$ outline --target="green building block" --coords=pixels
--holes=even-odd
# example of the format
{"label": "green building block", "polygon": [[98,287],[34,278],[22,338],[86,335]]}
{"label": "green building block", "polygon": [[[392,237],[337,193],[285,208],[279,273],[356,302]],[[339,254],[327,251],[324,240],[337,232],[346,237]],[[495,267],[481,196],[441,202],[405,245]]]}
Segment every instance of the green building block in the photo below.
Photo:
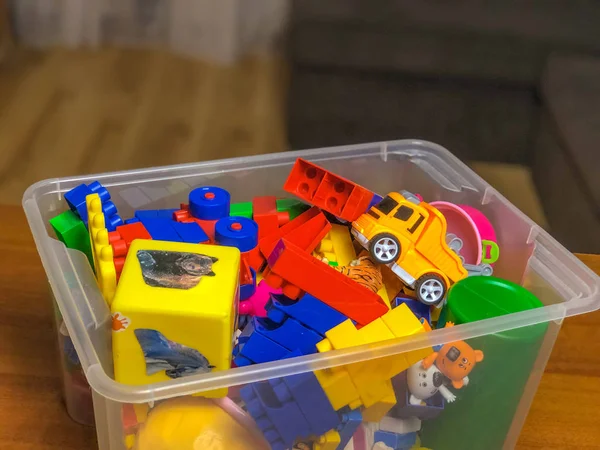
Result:
{"label": "green building block", "polygon": [[[461,389],[453,391],[457,398],[455,402],[446,404],[444,412],[437,418],[423,422],[422,441],[424,446],[438,450],[463,448],[484,449],[504,449],[504,444],[523,395],[527,395],[526,387],[549,327],[549,323],[539,323],[533,325],[511,329],[497,333],[480,336],[466,341],[472,348],[484,351],[484,360],[478,363],[469,376],[469,384]],[[493,277],[474,276],[459,281],[450,290],[437,327],[443,327],[446,321],[452,321],[459,325],[542,307],[542,302],[524,287],[508,281]]]}
{"label": "green building block", "polygon": [[241,203],[237,203],[231,204],[230,209],[230,216],[243,217],[247,218],[252,219],[252,202],[243,202]]}
{"label": "green building block", "polygon": [[277,210],[279,212],[288,212],[291,220],[304,212],[310,208],[310,206],[298,200],[286,198],[287,199],[280,199],[276,200]]}
{"label": "green building block", "polygon": [[62,242],[69,248],[81,251],[86,255],[92,267],[94,267],[90,241],[88,230],[81,219],[74,213],[70,210],[68,210],[49,220],[50,224],[55,232],[58,239]]}

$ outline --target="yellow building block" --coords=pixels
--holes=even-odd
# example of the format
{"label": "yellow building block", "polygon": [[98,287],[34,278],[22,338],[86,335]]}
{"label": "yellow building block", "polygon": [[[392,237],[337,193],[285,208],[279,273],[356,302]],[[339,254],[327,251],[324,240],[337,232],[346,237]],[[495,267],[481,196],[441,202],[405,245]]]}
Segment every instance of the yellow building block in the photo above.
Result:
{"label": "yellow building block", "polygon": [[[346,348],[393,339],[399,337],[426,332],[422,324],[404,303],[359,330],[358,331],[350,319],[344,322],[328,331],[325,335],[325,339],[316,345],[319,352]],[[390,381],[392,377],[405,370],[411,365],[424,358],[434,351],[430,348],[413,351],[346,365],[342,366],[347,372],[360,397],[361,402],[368,407],[390,396],[393,392]]]}
{"label": "yellow building block", "polygon": [[378,402],[367,408],[362,411],[362,415],[363,421],[368,422],[378,422],[382,420],[385,416],[397,402],[396,397],[392,389],[392,394],[389,396],[384,398]]}
{"label": "yellow building block", "polygon": [[[240,253],[236,248],[228,247],[136,239],[130,247],[111,308],[113,315],[113,352],[116,381],[133,385],[147,384],[195,374],[230,369],[233,342],[233,333],[237,326],[238,293]],[[208,397],[226,396],[227,388],[199,394]]]}
{"label": "yellow building block", "polygon": [[362,402],[358,393],[347,371],[342,367],[335,367],[328,369],[318,370],[314,372],[317,379],[334,410],[338,410],[345,406],[349,406],[352,410],[362,406]]}
{"label": "yellow building block", "polygon": [[88,227],[97,281],[104,299],[110,305],[115,294],[116,286],[116,272],[113,260],[113,249],[109,242],[108,231],[105,226],[105,218],[102,209],[102,203],[98,194],[91,194],[86,197],[86,205],[88,216]]}
{"label": "yellow building block", "polygon": [[336,430],[330,430],[325,434],[321,436],[314,442],[313,446],[313,450],[336,450],[341,442],[341,438],[339,434]]}

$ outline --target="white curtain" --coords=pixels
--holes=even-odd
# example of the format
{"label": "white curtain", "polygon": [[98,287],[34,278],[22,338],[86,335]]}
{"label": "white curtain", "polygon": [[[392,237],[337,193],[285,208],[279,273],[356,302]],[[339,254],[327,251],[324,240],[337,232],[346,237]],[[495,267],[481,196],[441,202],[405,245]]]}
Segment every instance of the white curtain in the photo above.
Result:
{"label": "white curtain", "polygon": [[195,57],[208,59],[230,64],[245,53],[270,51],[279,40],[285,28],[289,11],[289,0],[11,0],[11,10],[14,32],[18,40],[26,45],[37,47],[57,46],[76,47],[97,47],[105,45],[144,46],[160,46]]}

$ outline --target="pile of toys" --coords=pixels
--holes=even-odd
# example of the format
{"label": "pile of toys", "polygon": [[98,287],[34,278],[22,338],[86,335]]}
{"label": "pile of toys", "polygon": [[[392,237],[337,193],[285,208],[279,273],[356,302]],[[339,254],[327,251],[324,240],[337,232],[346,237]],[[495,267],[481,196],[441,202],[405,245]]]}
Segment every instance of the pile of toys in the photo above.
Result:
{"label": "pile of toys", "polygon": [[[137,210],[132,218],[122,220],[107,190],[98,182],[76,187],[65,195],[70,209],[50,221],[60,241],[87,254],[112,315],[114,380],[131,385],[144,385],[176,378],[381,342],[466,322],[448,299],[475,283],[492,283],[517,292],[521,287],[491,276],[500,254],[494,228],[483,213],[467,205],[426,201],[415,192],[392,192],[383,197],[301,158],[296,161],[283,188],[297,198],[258,197],[247,203],[231,203],[230,193],[220,187],[204,186],[191,190],[188,203],[172,209]],[[256,428],[245,444],[229,443],[227,448],[253,449],[378,450],[419,448],[421,421],[439,416],[447,402],[460,401],[455,393],[468,384],[470,372],[484,359],[483,353],[461,340],[435,348],[429,347],[391,356],[248,384],[239,389],[220,388],[186,399],[171,399],[152,405],[127,405],[123,412],[124,433],[128,449],[191,449],[201,430],[194,418],[225,414],[219,402],[227,400],[244,409],[233,414],[235,424]],[[190,422],[182,423],[175,439],[159,431],[169,419],[170,403],[174,415],[190,410]]]}

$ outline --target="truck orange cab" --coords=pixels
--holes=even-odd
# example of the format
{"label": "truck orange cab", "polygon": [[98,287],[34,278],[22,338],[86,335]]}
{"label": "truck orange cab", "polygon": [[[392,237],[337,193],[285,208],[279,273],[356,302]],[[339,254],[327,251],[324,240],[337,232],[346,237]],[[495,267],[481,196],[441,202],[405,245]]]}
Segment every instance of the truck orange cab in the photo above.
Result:
{"label": "truck orange cab", "polygon": [[401,193],[392,192],[352,223],[352,233],[362,246],[366,248],[376,262],[388,265],[393,271],[406,285],[415,290],[418,299],[425,304],[438,304],[444,298],[449,287],[454,283],[468,276],[459,257],[446,243],[447,226],[444,216],[435,208],[405,190]]}

